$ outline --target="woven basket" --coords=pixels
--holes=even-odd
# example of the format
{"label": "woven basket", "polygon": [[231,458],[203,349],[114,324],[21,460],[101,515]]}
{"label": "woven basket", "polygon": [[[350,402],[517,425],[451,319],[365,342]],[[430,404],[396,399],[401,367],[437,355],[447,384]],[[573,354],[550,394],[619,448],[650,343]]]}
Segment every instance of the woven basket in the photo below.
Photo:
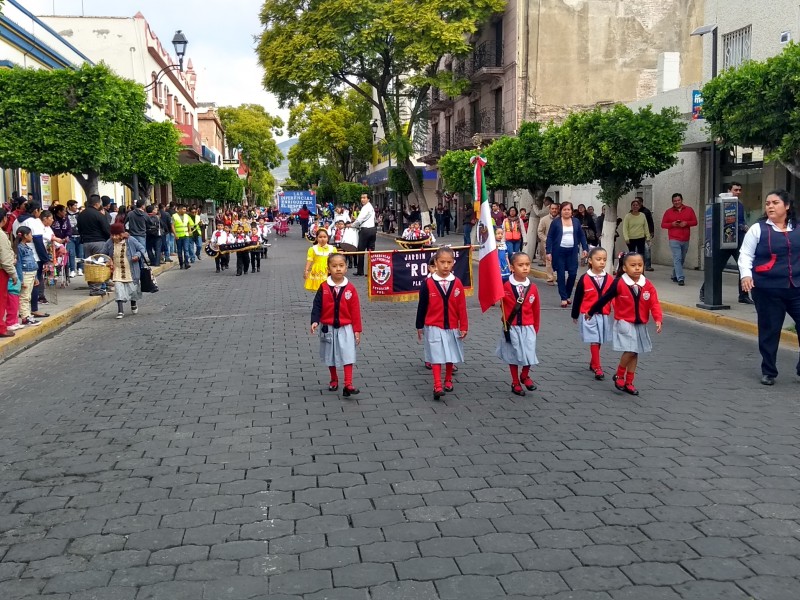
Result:
{"label": "woven basket", "polygon": [[[111,279],[112,271],[110,267],[106,265],[99,265],[83,262],[84,277],[87,283],[103,283]],[[112,260],[107,255],[97,254],[88,258],[95,259],[95,260],[103,256],[108,261]]]}

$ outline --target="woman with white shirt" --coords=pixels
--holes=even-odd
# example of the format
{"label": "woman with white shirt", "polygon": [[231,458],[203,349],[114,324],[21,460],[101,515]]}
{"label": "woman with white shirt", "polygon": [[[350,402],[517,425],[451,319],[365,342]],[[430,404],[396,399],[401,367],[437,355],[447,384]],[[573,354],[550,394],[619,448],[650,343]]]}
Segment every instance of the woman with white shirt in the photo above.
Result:
{"label": "woman with white shirt", "polygon": [[[784,320],[787,312],[796,323],[800,323],[800,231],[797,227],[793,202],[786,190],[776,190],[767,194],[765,202],[765,217],[747,231],[742,244],[738,262],[743,293],[752,292],[758,317],[758,332],[759,348],[762,358],[760,383],[764,385],[774,385],[778,373],[776,365],[777,352]],[[800,361],[795,370],[800,376]]]}
{"label": "woman with white shirt", "polygon": [[[577,218],[573,217],[573,207],[571,202],[565,202],[560,205],[560,217],[553,220],[549,229],[546,242],[546,252],[548,261],[552,261],[553,269],[555,271],[559,293],[561,300],[561,307],[565,308],[571,304],[570,299],[577,276],[578,264],[578,252],[582,249],[581,258],[586,257],[589,249],[587,241],[580,222]],[[565,271],[567,275],[565,282]]]}

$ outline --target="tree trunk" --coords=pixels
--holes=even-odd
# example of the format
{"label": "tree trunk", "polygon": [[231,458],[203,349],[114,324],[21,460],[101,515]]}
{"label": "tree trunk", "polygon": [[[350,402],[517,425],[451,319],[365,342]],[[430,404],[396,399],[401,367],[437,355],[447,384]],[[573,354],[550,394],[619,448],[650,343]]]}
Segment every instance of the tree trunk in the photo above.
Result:
{"label": "tree trunk", "polygon": [[781,164],[795,177],[800,178],[800,164],[793,162],[785,161],[781,161]]}
{"label": "tree trunk", "polygon": [[88,200],[91,195],[99,194],[99,176],[97,172],[91,170],[85,175],[82,173],[74,173],[72,174],[82,188]]}
{"label": "tree trunk", "polygon": [[411,159],[412,158],[406,158],[402,166],[411,183],[413,195],[416,203],[423,215],[427,212],[429,215],[429,207],[424,192],[423,185],[418,179],[416,168]]}
{"label": "tree trunk", "polygon": [[613,269],[615,254],[615,237],[617,214],[617,202],[615,201],[613,205],[605,205],[605,213],[601,241],[601,245],[607,252],[606,272],[612,273]]}

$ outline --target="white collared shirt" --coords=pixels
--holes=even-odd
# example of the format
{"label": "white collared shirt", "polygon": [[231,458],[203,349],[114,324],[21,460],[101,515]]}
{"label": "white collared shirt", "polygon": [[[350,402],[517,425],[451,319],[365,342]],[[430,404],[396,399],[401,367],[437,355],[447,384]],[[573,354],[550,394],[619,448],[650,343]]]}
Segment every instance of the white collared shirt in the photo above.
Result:
{"label": "white collared shirt", "polygon": [[374,208],[370,202],[368,202],[362,206],[358,218],[353,222],[353,226],[359,228],[374,228],[376,225]]}
{"label": "white collared shirt", "polygon": [[332,287],[344,288],[348,283],[348,278],[344,277],[342,282],[338,285],[334,282],[330,276],[329,276],[326,281],[327,285],[331,286]]}
{"label": "white collared shirt", "polygon": [[[738,265],[740,278],[752,277],[752,272],[756,249],[760,240],[761,232],[761,226],[757,224],[748,229],[744,237],[740,250]],[[777,232],[783,233],[769,218],[765,223]],[[786,232],[794,230],[791,223],[787,223]]]}
{"label": "white collared shirt", "polygon": [[641,288],[645,285],[646,281],[647,281],[644,275],[640,275],[638,282],[634,282],[630,276],[625,272],[622,276],[622,280],[627,284],[625,285],[631,286],[635,285]]}
{"label": "white collared shirt", "polygon": [[516,279],[513,275],[511,275],[508,280],[511,285],[515,287],[517,287],[521,285],[527,288],[530,284],[530,280],[527,278],[521,281]]}

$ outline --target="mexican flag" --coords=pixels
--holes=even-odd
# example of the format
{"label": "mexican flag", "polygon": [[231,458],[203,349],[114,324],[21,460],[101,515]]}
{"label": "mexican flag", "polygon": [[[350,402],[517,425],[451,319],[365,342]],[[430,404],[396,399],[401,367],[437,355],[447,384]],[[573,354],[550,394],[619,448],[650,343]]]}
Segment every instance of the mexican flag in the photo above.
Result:
{"label": "mexican flag", "polygon": [[482,311],[485,312],[504,297],[504,293],[497,248],[491,214],[491,208],[488,197],[484,174],[484,168],[488,161],[483,157],[478,155],[471,158],[471,163],[474,168],[474,193],[475,201],[480,203],[477,227],[477,238],[479,246],[479,267],[478,298]]}

